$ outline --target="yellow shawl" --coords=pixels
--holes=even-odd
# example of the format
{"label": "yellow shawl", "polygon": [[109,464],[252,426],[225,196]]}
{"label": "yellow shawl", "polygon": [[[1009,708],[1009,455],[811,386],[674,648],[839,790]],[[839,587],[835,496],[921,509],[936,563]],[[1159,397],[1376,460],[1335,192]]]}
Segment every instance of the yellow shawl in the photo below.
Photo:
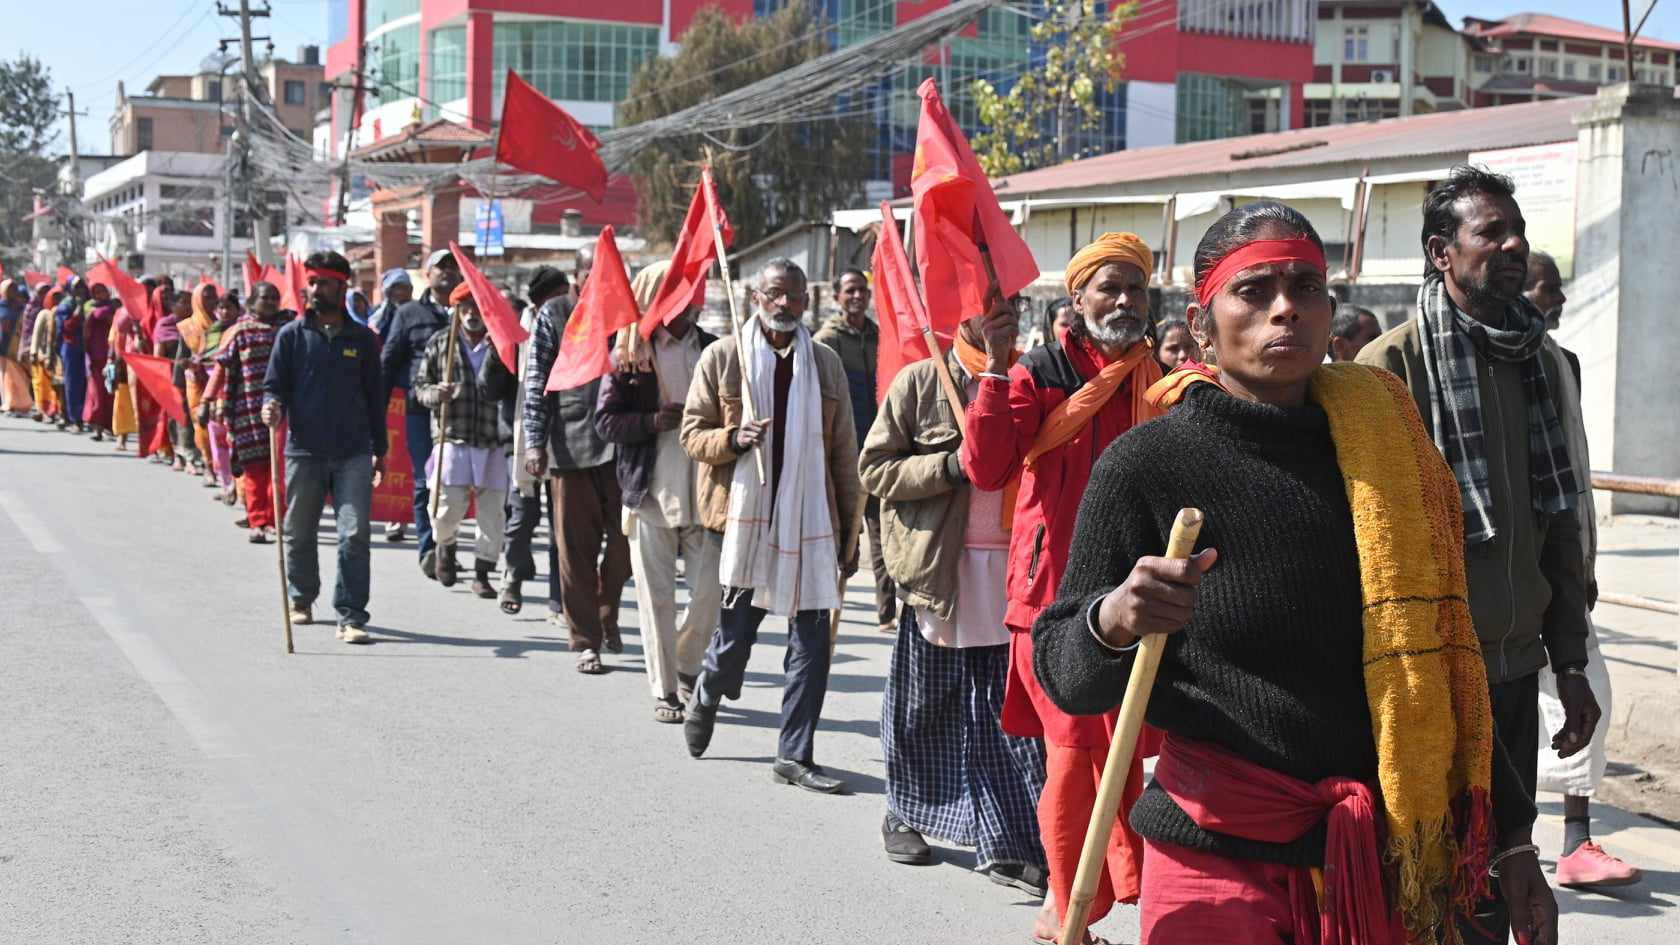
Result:
{"label": "yellow shawl", "polygon": [[[1312,376],[1308,398],[1325,409],[1353,516],[1362,582],[1364,677],[1378,759],[1378,784],[1386,817],[1385,863],[1395,883],[1398,908],[1410,942],[1459,941],[1453,916],[1468,914],[1488,887],[1486,868],[1494,839],[1490,792],[1492,721],[1485,668],[1467,604],[1462,511],[1456,480],[1425,430],[1405,383],[1390,372],[1349,363],[1322,365]],[[1196,382],[1218,383],[1216,372],[1188,371],[1167,376],[1148,393],[1160,407],[1172,406]]]}

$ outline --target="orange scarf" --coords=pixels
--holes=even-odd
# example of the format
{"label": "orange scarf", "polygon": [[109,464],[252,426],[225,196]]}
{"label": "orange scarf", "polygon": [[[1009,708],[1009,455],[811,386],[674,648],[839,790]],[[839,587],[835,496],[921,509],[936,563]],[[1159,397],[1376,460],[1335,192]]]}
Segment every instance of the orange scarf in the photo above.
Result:
{"label": "orange scarf", "polygon": [[1144,395],[1150,404],[1163,411],[1176,405],[1190,388],[1197,383],[1207,382],[1223,388],[1217,365],[1194,362],[1186,362],[1177,369],[1150,386]]}
{"label": "orange scarf", "polygon": [[[970,377],[977,378],[987,370],[989,358],[985,350],[967,341],[959,332],[954,340],[953,350],[958,360]],[[1019,356],[1018,352],[1012,349],[1009,355],[1009,367],[1013,367]]]}
{"label": "orange scarf", "polygon": [[[1119,390],[1126,380],[1131,379],[1131,416],[1133,427],[1164,413],[1164,409],[1153,404],[1144,395],[1161,377],[1161,370],[1148,343],[1137,343],[1125,354],[1106,366],[1048,414],[1023,461],[1023,471],[1045,454],[1063,445],[1088,424]],[[1019,474],[1004,488],[1003,523],[1007,529],[1012,526],[1020,478]]]}

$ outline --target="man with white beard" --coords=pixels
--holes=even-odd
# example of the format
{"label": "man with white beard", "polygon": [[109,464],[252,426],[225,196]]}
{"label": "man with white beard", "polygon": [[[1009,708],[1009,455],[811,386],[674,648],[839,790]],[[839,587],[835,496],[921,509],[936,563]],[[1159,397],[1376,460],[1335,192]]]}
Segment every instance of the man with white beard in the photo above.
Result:
{"label": "man with white beard", "polygon": [[[846,376],[838,354],[814,342],[801,320],[808,303],[807,277],[795,263],[778,257],[764,265],[753,292],[757,318],[738,327],[742,337],[709,346],[701,355],[685,404],[680,433],[683,448],[701,465],[700,508],[702,525],[723,535],[718,576],[724,590],[721,620],[708,646],[683,727],[690,755],[701,757],[711,740],[721,699],[738,699],[759,625],[769,612],[788,618],[788,640],[780,736],[772,779],[818,793],[841,793],[845,783],[824,773],[813,761],[813,740],[826,692],[830,663],[829,612],[842,606],[838,579],[850,576],[848,554],[860,523],[861,489],[858,478],[858,448]],[[754,410],[745,417],[742,396],[743,363]]]}

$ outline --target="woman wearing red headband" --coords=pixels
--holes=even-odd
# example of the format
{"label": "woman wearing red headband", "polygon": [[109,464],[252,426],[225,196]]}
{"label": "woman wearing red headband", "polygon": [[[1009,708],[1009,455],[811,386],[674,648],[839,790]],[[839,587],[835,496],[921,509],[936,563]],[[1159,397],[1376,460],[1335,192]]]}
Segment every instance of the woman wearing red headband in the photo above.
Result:
{"label": "woman wearing red headband", "polygon": [[[1457,939],[1453,921],[1495,882],[1520,917],[1519,941],[1555,942],[1557,911],[1528,838],[1535,812],[1492,729],[1484,669],[1467,608],[1458,493],[1399,379],[1359,365],[1322,365],[1334,303],[1327,290],[1322,244],[1303,215],[1279,203],[1235,208],[1212,226],[1196,251],[1197,300],[1188,311],[1199,344],[1215,353],[1219,371],[1196,367],[1165,378],[1150,394],[1174,410],[1117,441],[1092,472],[1058,596],[1034,628],[1035,670],[1051,698],[1068,712],[1090,714],[1112,709],[1125,687],[1140,634],[1170,634],[1146,718],[1166,735],[1152,783],[1129,813],[1144,841],[1141,931],[1149,945],[1222,941],[1378,945]],[[1159,558],[1176,511],[1188,505],[1205,510],[1199,553],[1185,562]]]}

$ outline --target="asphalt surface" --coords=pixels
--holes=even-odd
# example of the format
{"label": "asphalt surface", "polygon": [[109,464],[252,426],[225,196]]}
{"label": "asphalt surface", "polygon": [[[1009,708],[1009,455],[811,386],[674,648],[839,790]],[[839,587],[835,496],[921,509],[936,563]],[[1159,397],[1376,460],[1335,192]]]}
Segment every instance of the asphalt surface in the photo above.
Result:
{"label": "asphalt surface", "polygon": [[[766,621],[742,701],[726,705],[708,757],[689,760],[678,727],[654,723],[630,595],[625,598],[626,650],[601,678],[576,675],[563,630],[547,622],[540,596],[512,619],[459,586],[446,591],[418,574],[412,544],[373,546],[372,647],[338,644],[329,625],[298,628],[296,655],[283,654],[274,545],[250,546],[197,480],[44,426],[0,418],[0,899],[0,943],[342,943],[484,945],[539,943],[1025,943],[1038,903],[973,873],[970,852],[944,849],[933,867],[897,867],[880,854],[883,778],[877,715],[891,639],[875,632],[869,584],[853,580],[817,748],[818,760],[852,787],[849,796],[821,797],[770,782],[785,635],[779,621]],[[1599,839],[1649,869],[1648,882],[1616,896],[1563,894],[1565,941],[1673,943],[1680,892],[1680,833],[1600,807]],[[1122,906],[1096,930],[1113,939],[1137,941],[1136,910]],[[1551,856],[1559,834],[1556,804],[1544,797],[1540,841]],[[331,588],[331,528],[322,533],[323,583]]]}

